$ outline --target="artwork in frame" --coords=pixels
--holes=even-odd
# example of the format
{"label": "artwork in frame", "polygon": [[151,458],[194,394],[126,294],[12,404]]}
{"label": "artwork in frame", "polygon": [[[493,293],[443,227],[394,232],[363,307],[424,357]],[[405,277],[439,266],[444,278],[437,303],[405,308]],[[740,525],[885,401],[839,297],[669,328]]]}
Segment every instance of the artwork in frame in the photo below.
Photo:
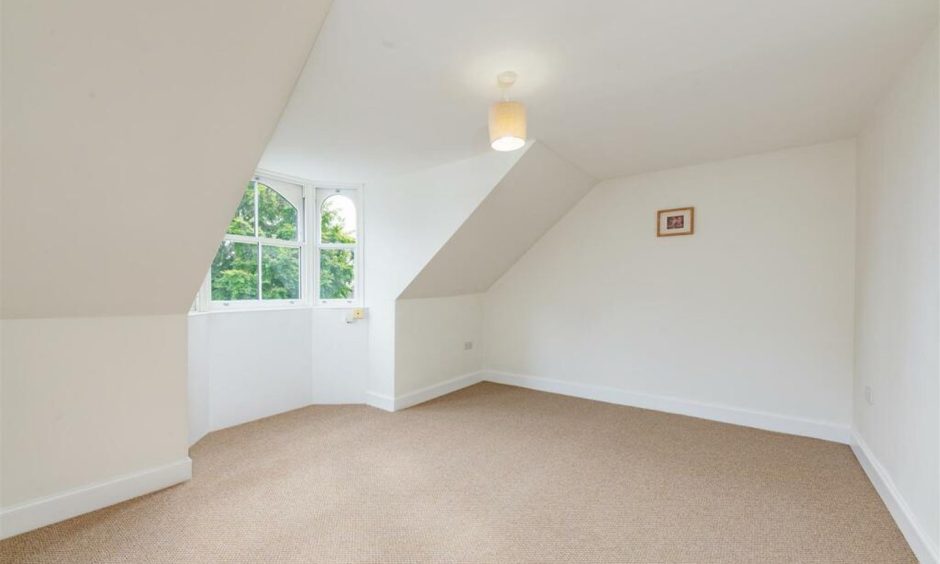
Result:
{"label": "artwork in frame", "polygon": [[660,237],[684,235],[692,235],[694,232],[694,207],[684,207],[657,211],[657,236]]}

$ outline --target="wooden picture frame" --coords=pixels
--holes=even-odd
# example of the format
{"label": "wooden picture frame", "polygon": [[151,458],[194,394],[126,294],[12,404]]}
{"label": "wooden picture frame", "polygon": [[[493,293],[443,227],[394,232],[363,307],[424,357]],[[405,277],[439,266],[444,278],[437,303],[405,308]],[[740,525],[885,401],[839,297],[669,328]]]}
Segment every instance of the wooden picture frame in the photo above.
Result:
{"label": "wooden picture frame", "polygon": [[657,227],[657,237],[665,237],[686,235],[690,235],[694,234],[694,207],[685,207],[660,210],[657,211],[656,225]]}

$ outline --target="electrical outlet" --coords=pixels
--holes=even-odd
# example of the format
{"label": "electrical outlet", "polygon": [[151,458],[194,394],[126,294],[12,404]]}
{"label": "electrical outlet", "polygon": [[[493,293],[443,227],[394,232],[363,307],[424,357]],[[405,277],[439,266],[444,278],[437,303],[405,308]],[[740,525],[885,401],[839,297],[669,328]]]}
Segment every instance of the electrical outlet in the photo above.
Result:
{"label": "electrical outlet", "polygon": [[468,341],[464,343],[464,349],[465,351],[472,350],[474,345],[472,341]]}
{"label": "electrical outlet", "polygon": [[865,386],[864,391],[865,398],[866,402],[870,405],[873,405],[872,392],[871,387],[869,386]]}

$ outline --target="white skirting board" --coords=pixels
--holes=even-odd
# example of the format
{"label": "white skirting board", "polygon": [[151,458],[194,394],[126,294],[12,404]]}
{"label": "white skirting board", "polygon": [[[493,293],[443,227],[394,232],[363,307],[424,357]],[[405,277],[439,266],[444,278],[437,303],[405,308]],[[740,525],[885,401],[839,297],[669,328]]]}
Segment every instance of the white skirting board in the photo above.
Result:
{"label": "white skirting board", "polygon": [[124,475],[105,481],[46,497],[29,501],[0,510],[0,539],[9,537],[61,521],[143,495],[189,480],[192,476],[192,460],[187,457],[182,460],[140,472]]}
{"label": "white skirting board", "polygon": [[875,456],[859,433],[854,430],[852,448],[862,467],[882,499],[914,553],[922,564],[940,564],[940,551],[937,546],[932,545],[930,540],[923,529],[919,524],[885,468]]}
{"label": "white skirting board", "polygon": [[690,416],[778,432],[827,440],[847,444],[851,444],[851,435],[849,427],[830,422],[800,418],[741,408],[629,391],[620,389],[489,370],[466,374],[395,398],[374,393],[367,393],[367,404],[388,411],[401,410],[478,383],[485,381],[616,404]]}
{"label": "white skirting board", "polygon": [[389,412],[395,411],[395,399],[392,397],[374,392],[367,391],[365,395],[365,404]]}
{"label": "white skirting board", "polygon": [[456,391],[481,382],[481,372],[473,372],[456,377],[394,398],[373,392],[366,392],[366,404],[390,412],[398,411]]}
{"label": "white skirting board", "polygon": [[459,390],[481,382],[481,372],[472,372],[474,373],[465,374],[434,385],[423,388],[395,398],[394,410],[401,410]]}
{"label": "white skirting board", "polygon": [[629,391],[620,389],[496,371],[484,371],[481,379],[486,381],[604,402],[689,416],[789,434],[815,438],[847,444],[851,443],[849,427],[830,422],[794,417],[724,405],[706,403],[671,397]]}

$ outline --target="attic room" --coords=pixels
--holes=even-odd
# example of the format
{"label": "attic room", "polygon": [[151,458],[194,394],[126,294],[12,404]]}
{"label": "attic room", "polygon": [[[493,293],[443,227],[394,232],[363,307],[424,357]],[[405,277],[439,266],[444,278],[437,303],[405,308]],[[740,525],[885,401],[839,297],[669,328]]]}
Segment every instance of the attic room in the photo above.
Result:
{"label": "attic room", "polygon": [[0,28],[0,563],[219,562],[940,562],[940,40],[935,0],[680,0],[467,2],[335,0],[129,3],[116,0],[1,0]]}

